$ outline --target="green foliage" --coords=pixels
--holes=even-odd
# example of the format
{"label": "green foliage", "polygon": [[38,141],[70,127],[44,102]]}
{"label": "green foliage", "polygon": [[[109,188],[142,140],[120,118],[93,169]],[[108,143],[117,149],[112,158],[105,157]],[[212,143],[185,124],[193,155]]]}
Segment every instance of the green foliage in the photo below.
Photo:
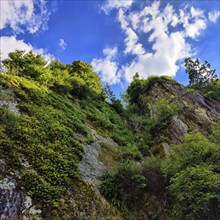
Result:
{"label": "green foliage", "polygon": [[143,156],[149,156],[150,154],[150,149],[149,147],[152,143],[152,136],[150,132],[152,128],[155,124],[154,120],[150,118],[150,117],[146,115],[132,114],[128,114],[129,121],[128,121],[130,129],[132,129],[134,134],[134,141]]}
{"label": "green foliage", "polygon": [[204,64],[201,64],[198,58],[194,61],[189,57],[185,59],[185,63],[186,73],[188,73],[189,77],[189,85],[192,86],[201,86],[206,85],[210,83],[212,79],[216,77],[214,74],[215,74],[215,70],[213,70],[211,69],[211,65],[206,61],[205,60]]}
{"label": "green foliage", "polygon": [[209,165],[213,165],[217,168],[219,166],[220,158],[220,153],[219,146],[211,142],[207,138],[202,135],[198,133],[197,133],[189,135],[185,138],[183,144],[174,146],[172,146],[171,153],[166,159],[163,164],[163,170],[167,177],[169,178],[171,177],[182,170],[186,169],[189,166],[196,165],[200,165],[204,164]]}
{"label": "green foliage", "polygon": [[17,115],[11,111],[6,107],[1,107],[0,110],[0,123],[5,124],[7,127],[9,131],[14,131],[16,128],[18,120],[18,115]]}
{"label": "green foliage", "polygon": [[20,181],[22,185],[25,185],[26,190],[28,190],[30,196],[35,199],[44,202],[45,208],[47,208],[51,206],[61,194],[64,190],[60,187],[51,185],[51,184],[44,180],[44,178],[35,171],[33,170],[29,171],[27,171],[23,173],[22,178]]}
{"label": "green foliage", "polygon": [[218,144],[213,143],[202,135],[200,134],[192,134],[186,137],[182,145],[172,146],[171,154],[166,158],[162,164],[162,169],[167,179],[168,184],[168,190],[170,198],[170,214],[175,219],[218,219],[220,215],[219,210],[220,200],[220,196],[219,192],[220,188],[220,184],[219,180],[220,176],[218,172],[220,161],[220,149]]}
{"label": "green foliage", "polygon": [[67,94],[71,89],[70,75],[68,70],[68,66],[59,62],[60,61],[53,61],[49,66],[49,67],[52,72],[52,77],[51,81],[53,85],[51,86],[52,90],[56,91],[57,92],[63,94],[61,93]]}
{"label": "green foliage", "polygon": [[122,146],[124,146],[129,143],[132,143],[133,135],[126,126],[123,120],[117,112],[109,104],[105,102],[104,103],[102,99],[97,99],[95,100],[91,97],[87,97],[86,101],[85,99],[80,101],[81,107],[86,115],[87,119],[88,120],[98,129],[100,129],[100,132],[104,133],[104,135],[108,134],[117,143]]}
{"label": "green foliage", "polygon": [[45,68],[46,62],[41,56],[42,55],[36,55],[31,51],[27,53],[24,51],[17,50],[14,52],[9,53],[9,58],[4,60],[3,62],[2,62],[7,69],[9,73],[14,74],[21,76],[24,76],[32,78],[37,78],[43,74],[49,74],[49,71]]}
{"label": "green foliage", "polygon": [[133,78],[133,81],[132,82],[127,89],[126,93],[128,97],[129,104],[132,105],[137,105],[139,104],[139,100],[140,96],[141,95],[143,91],[146,86],[146,80],[142,80],[139,78],[139,74],[137,72]]}
{"label": "green foliage", "polygon": [[178,114],[179,108],[174,102],[170,102],[168,99],[162,98],[161,99],[160,98],[156,104],[157,114],[158,114],[157,117],[157,122],[161,122],[172,117],[173,117],[173,116]]}
{"label": "green foliage", "polygon": [[112,90],[111,89],[109,84],[107,83],[106,83],[103,88],[103,93],[105,94],[106,98],[109,103],[113,103],[116,99],[116,98]]}
{"label": "green foliage", "polygon": [[201,86],[195,86],[193,87],[202,93],[202,94],[218,101],[220,101],[220,78],[216,78],[212,80],[212,81],[205,85]]}
{"label": "green foliage", "polygon": [[89,64],[85,63],[81,61],[74,61],[71,66],[70,74],[75,77],[81,79],[85,82],[86,87],[98,94],[101,94],[102,90],[102,85],[101,85],[99,76],[94,72],[92,70],[92,66]]}
{"label": "green foliage", "polygon": [[[102,180],[101,187],[101,193],[107,198],[115,205],[119,207],[124,213],[126,219],[142,219],[147,217],[151,219],[157,219],[161,211],[164,207],[165,193],[165,186],[163,176],[160,170],[160,162],[156,158],[152,158],[145,161],[145,163],[137,165],[132,161],[127,161],[118,165],[116,172],[108,172],[103,175],[101,179]],[[134,214],[131,218],[130,213]]]}
{"label": "green foliage", "polygon": [[138,73],[136,73],[131,84],[128,87],[124,96],[124,99],[128,101],[128,110],[134,113],[147,114],[149,114],[149,110],[147,104],[148,100],[146,100],[146,95],[148,91],[151,87],[153,85],[156,83],[158,83],[169,80],[170,83],[175,83],[177,82],[170,77],[166,76],[160,76],[162,77],[156,76],[151,76],[146,79],[140,79]]}
{"label": "green foliage", "polygon": [[119,160],[123,162],[127,160],[141,161],[140,160],[142,159],[142,155],[137,146],[135,145],[133,145],[129,144],[121,148],[121,151],[119,156]]}
{"label": "green foliage", "polygon": [[186,170],[182,170],[171,178],[171,183],[168,189],[169,193],[170,193],[173,205],[172,215],[174,219],[208,219],[218,219],[220,215],[219,207],[220,203],[220,192],[219,194],[220,186],[220,174],[213,172],[214,168],[212,165],[196,165],[198,166],[187,167]]}
{"label": "green foliage", "polygon": [[139,198],[141,198],[141,196],[147,185],[147,181],[143,175],[141,175],[140,170],[137,165],[131,162],[126,162],[121,164],[120,164],[116,173],[107,172],[102,176],[101,193],[106,196],[106,198],[110,199],[113,204],[116,205],[121,208],[124,209],[128,208],[133,209],[137,206],[139,202]]}
{"label": "green foliage", "polygon": [[213,123],[213,125],[211,137],[211,141],[217,144],[219,144],[220,142],[220,120],[219,122]]}
{"label": "green foliage", "polygon": [[[85,126],[83,122],[84,117],[66,97],[54,93],[44,85],[40,85],[40,82],[15,75],[3,74],[1,77],[7,81],[7,85],[14,91],[16,96],[20,99],[18,107],[22,113],[21,117],[16,116],[6,108],[1,108],[0,145],[0,152],[2,157],[7,159],[8,165],[17,169],[21,169],[22,175],[19,185],[27,190],[34,200],[46,204],[51,207],[56,203],[57,199],[61,197],[66,190],[74,181],[79,179],[78,172],[78,164],[82,157],[83,153],[83,147],[75,138],[76,131],[86,136]],[[31,170],[23,170],[21,157],[28,161]]]}

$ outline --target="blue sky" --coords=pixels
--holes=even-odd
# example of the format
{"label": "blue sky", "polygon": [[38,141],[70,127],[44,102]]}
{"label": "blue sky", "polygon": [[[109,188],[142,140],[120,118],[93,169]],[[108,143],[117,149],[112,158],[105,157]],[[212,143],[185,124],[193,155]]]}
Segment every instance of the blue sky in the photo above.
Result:
{"label": "blue sky", "polygon": [[18,49],[33,50],[37,53],[41,53],[46,59],[57,59],[64,63],[71,63],[75,60],[82,60],[92,64],[94,71],[98,73],[103,83],[109,83],[117,95],[123,92],[129,84],[134,74],[138,71],[142,78],[146,78],[151,75],[168,75],[173,77],[179,82],[185,85],[189,82],[183,66],[184,60],[188,56],[200,58],[202,63],[206,60],[210,63],[212,68],[216,69],[216,73],[220,74],[220,50],[220,2],[215,0],[179,1],[166,0],[161,1],[145,0],[105,0],[101,1],[65,0],[56,1],[34,0],[1,0],[0,27],[1,31],[0,35],[1,39],[1,60],[7,57],[8,52]]}

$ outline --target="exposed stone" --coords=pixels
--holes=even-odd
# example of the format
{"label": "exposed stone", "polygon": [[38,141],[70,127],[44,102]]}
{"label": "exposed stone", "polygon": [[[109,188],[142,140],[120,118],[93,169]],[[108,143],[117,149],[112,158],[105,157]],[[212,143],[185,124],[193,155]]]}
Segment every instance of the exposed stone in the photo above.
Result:
{"label": "exposed stone", "polygon": [[[188,88],[181,85],[177,83],[170,83],[170,81],[165,79],[161,79],[161,80],[153,85],[146,91],[146,95],[153,104],[158,100],[162,98],[167,99],[177,104],[180,108],[180,112],[182,117],[181,119],[184,124],[188,122],[192,125],[192,129],[197,129],[203,133],[207,134],[211,132],[211,126],[212,122],[217,120],[220,115],[220,102],[219,102],[208,97],[203,96],[201,93],[190,90]],[[150,112],[152,118],[156,118],[157,112],[150,105]],[[179,124],[181,123],[176,123]]]}
{"label": "exposed stone", "polygon": [[108,145],[110,147],[117,147],[118,145],[117,143],[112,140],[112,139],[108,137],[104,137],[98,134],[96,130],[92,127],[91,126],[87,126],[88,131],[92,136],[94,140],[94,142],[95,142],[101,145]]}
{"label": "exposed stone", "polygon": [[101,148],[99,144],[95,143],[89,145],[88,144],[84,145],[84,151],[85,153],[83,158],[81,162],[80,163],[78,168],[83,180],[92,184],[95,186],[97,186],[99,181],[98,180],[98,179],[101,175],[105,169],[105,165],[101,162],[99,158],[101,153]]}
{"label": "exposed stone", "polygon": [[4,179],[0,180],[0,219],[3,220],[27,219],[31,219],[27,216],[31,216],[42,213],[41,212],[41,210],[33,211],[31,210],[36,210],[34,206],[32,206],[32,199],[23,192],[16,189],[16,180],[8,177],[4,178]]}
{"label": "exposed stone", "polygon": [[168,143],[166,142],[164,142],[161,144],[163,148],[163,151],[166,157],[170,152],[170,147]]}
{"label": "exposed stone", "polygon": [[108,146],[109,149],[114,148],[118,146],[111,138],[107,137],[106,138],[97,133],[97,132],[93,127],[89,126],[87,128],[89,133],[91,134],[94,141],[94,143],[90,144],[85,144],[84,147],[84,156],[81,161],[78,167],[79,173],[81,174],[82,180],[83,180],[92,184],[97,190],[99,183],[99,178],[106,169],[106,165],[102,162],[100,158],[103,153],[102,150],[102,146]]}
{"label": "exposed stone", "polygon": [[4,173],[5,169],[6,163],[5,159],[0,159],[0,172],[3,173]]}
{"label": "exposed stone", "polygon": [[0,87],[0,109],[1,107],[5,107],[7,108],[15,114],[18,115],[20,115],[19,110],[17,107],[17,103],[14,97],[14,95],[12,91],[8,89],[6,90],[2,89],[2,87]]}
{"label": "exposed stone", "polygon": [[195,109],[195,116],[199,124],[203,125],[207,125],[207,127],[210,123],[211,122],[208,116],[207,115],[206,110],[202,108],[197,108],[199,109]]}
{"label": "exposed stone", "polygon": [[188,126],[181,120],[176,116],[174,116],[171,121],[170,127],[169,132],[170,130],[170,136],[171,138],[174,143],[178,143],[182,142],[182,139],[187,136],[188,132]]}

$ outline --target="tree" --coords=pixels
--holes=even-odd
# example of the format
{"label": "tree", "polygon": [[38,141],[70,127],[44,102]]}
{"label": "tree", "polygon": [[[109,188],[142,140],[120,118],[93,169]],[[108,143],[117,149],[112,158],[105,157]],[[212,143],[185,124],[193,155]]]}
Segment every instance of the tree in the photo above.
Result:
{"label": "tree", "polygon": [[35,54],[31,51],[27,52],[22,50],[16,50],[13,52],[9,53],[8,58],[2,61],[3,65],[7,68],[9,74],[15,74],[20,76],[24,76],[34,78],[38,78],[38,77],[46,72],[49,74],[46,67],[45,67],[47,63],[41,55],[37,54],[38,55]]}
{"label": "tree", "polygon": [[92,67],[90,64],[83,62],[79,60],[78,61],[74,61],[71,66],[70,73],[73,77],[77,77],[82,79],[85,81],[85,85],[91,90],[98,94],[101,94],[102,90],[102,85],[100,81],[100,77],[96,73],[92,71]]}
{"label": "tree", "polygon": [[203,64],[201,63],[200,62],[198,58],[194,60],[193,60],[189,57],[185,59],[185,64],[184,64],[186,72],[189,76],[189,85],[192,86],[198,86],[205,85],[209,84],[212,80],[212,79],[216,77],[215,73],[215,69],[213,70],[212,71],[211,66],[206,60]]}
{"label": "tree", "polygon": [[108,102],[113,103],[116,101],[116,98],[113,92],[110,87],[111,86],[107,83],[106,83],[103,88],[103,92],[106,96]]}
{"label": "tree", "polygon": [[139,106],[140,102],[139,103],[140,99],[140,95],[141,95],[143,91],[146,86],[146,80],[140,79],[139,75],[140,74],[136,73],[133,78],[133,81],[132,82],[127,89],[126,94],[127,92],[128,100],[130,105],[134,104],[138,106]]}

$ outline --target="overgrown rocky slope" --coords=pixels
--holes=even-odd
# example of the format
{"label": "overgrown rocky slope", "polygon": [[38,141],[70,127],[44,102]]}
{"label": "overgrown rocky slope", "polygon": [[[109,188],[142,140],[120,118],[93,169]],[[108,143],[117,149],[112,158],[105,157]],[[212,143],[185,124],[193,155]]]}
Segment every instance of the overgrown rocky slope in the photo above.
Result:
{"label": "overgrown rocky slope", "polygon": [[[34,76],[30,76],[21,68],[14,75],[9,71],[0,75],[0,219],[166,219],[170,218],[166,207],[169,194],[166,193],[167,181],[157,164],[172,151],[172,144],[185,144],[184,139],[191,132],[200,133],[207,137],[215,136],[213,149],[217,148],[218,131],[212,132],[212,126],[214,122],[218,122],[220,113],[220,103],[204,96],[196,91],[192,91],[170,79],[164,77],[158,78],[152,78],[142,84],[138,91],[134,81],[127,91],[129,105],[126,110],[120,105],[109,104],[106,100],[106,96],[103,92],[93,89],[95,84],[90,87],[86,80],[86,73],[91,74],[91,70],[81,62],[69,66],[61,65],[49,70],[59,78],[58,70],[64,72],[78,78],[70,78],[70,85],[65,80],[61,82],[47,83]],[[132,167],[126,175],[129,160],[133,163]],[[219,161],[219,156],[216,152],[214,161]],[[215,167],[216,175],[219,175],[219,170]],[[215,217],[219,215],[219,211],[215,210]],[[220,200],[215,200],[218,205]]]}

